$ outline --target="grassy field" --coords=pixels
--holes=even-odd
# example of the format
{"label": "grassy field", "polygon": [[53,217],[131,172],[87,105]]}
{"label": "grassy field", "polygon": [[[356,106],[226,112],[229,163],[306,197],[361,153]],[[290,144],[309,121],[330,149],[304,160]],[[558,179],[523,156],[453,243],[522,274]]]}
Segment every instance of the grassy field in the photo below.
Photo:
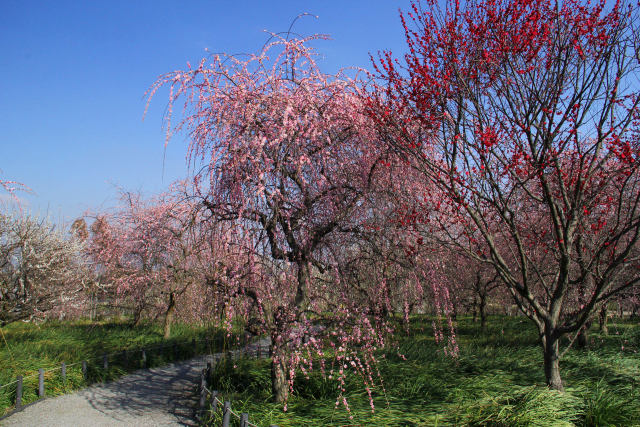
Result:
{"label": "grassy field", "polygon": [[[208,337],[215,349],[224,347],[224,334],[211,327],[193,327],[185,325],[175,325],[172,329],[172,339],[163,341],[161,325],[147,324],[132,328],[125,322],[99,322],[79,321],[75,322],[48,322],[40,325],[18,322],[0,329],[0,396],[0,416],[13,408],[16,391],[15,384],[8,384],[15,381],[17,375],[24,376],[24,391],[23,404],[36,400],[38,385],[38,368],[45,368],[45,388],[47,396],[62,394],[87,385],[87,383],[112,379],[125,373],[142,367],[141,351],[136,351],[144,347],[157,346],[155,350],[147,352],[148,366],[162,365],[172,360],[192,357],[195,351],[204,353],[206,344],[203,340]],[[68,365],[66,382],[62,381],[59,367],[63,361]],[[112,354],[109,358],[109,369],[105,372],[102,368],[102,357],[104,353]],[[81,363],[84,359],[88,361],[88,382],[82,376]],[[198,347],[194,352],[191,339],[196,339]],[[127,350],[126,359],[121,350]],[[164,351],[159,346],[164,341]],[[173,345],[177,344],[175,352]]]}
{"label": "grassy field", "polygon": [[[612,322],[609,335],[600,335],[595,327],[590,331],[592,342],[589,349],[571,349],[560,364],[567,391],[562,394],[545,389],[542,358],[532,326],[525,318],[492,318],[486,334],[468,319],[461,319],[458,324],[459,358],[455,361],[443,355],[441,345],[435,344],[429,322],[414,321],[410,334],[399,334],[399,351],[408,359],[404,362],[395,350],[387,352],[380,368],[385,386],[374,391],[376,411],[372,414],[366,393],[359,378],[349,378],[347,396],[351,412],[336,406],[337,388],[333,381],[324,379],[317,373],[299,381],[284,413],[281,405],[271,403],[269,364],[267,360],[248,360],[233,364],[222,364],[217,367],[214,386],[225,399],[231,399],[234,411],[249,413],[251,422],[261,425],[299,426],[303,425],[326,426],[391,426],[454,425],[537,426],[562,425],[596,426],[614,425],[625,426],[640,425],[640,324],[628,322]],[[219,412],[214,421],[220,423]]]}
{"label": "grassy field", "polygon": [[[409,335],[400,327],[396,336],[399,349],[386,352],[379,366],[384,385],[374,390],[375,412],[371,412],[366,392],[357,376],[347,379],[347,397],[352,412],[336,406],[337,388],[335,382],[325,379],[317,371],[307,379],[299,376],[285,414],[281,405],[271,403],[269,362],[252,360],[221,364],[216,367],[215,386],[226,399],[230,399],[234,410],[250,413],[252,422],[261,425],[277,424],[281,426],[316,425],[354,426],[359,425],[507,425],[640,425],[640,325],[636,322],[611,322],[609,335],[601,335],[594,327],[590,333],[591,341],[590,349],[571,349],[560,364],[568,391],[562,395],[544,388],[541,354],[531,324],[523,318],[492,317],[485,333],[467,318],[458,322],[459,359],[453,360],[443,355],[442,346],[434,342],[429,320],[414,319]],[[86,385],[79,364],[67,367],[67,382],[62,382],[58,368],[63,361],[69,364],[89,359],[89,382],[114,378],[140,366],[140,354],[132,350],[160,344],[163,340],[160,326],[149,324],[132,329],[124,322],[87,322],[52,322],[39,325],[18,323],[0,329],[0,386],[14,381],[16,375],[24,375],[25,404],[37,398],[37,368],[48,369],[45,379],[47,395],[61,394]],[[223,334],[212,329],[175,325],[173,338],[166,345],[163,353],[159,349],[148,353],[149,365],[159,365],[174,359],[190,357],[193,353],[191,339],[215,338],[213,345],[218,352],[225,344]],[[15,386],[0,388],[0,415],[11,409],[15,397]],[[101,370],[101,353],[113,353],[107,374]],[[177,357],[173,351],[173,341],[187,345],[179,345]],[[129,350],[126,363],[120,354],[123,349]]]}

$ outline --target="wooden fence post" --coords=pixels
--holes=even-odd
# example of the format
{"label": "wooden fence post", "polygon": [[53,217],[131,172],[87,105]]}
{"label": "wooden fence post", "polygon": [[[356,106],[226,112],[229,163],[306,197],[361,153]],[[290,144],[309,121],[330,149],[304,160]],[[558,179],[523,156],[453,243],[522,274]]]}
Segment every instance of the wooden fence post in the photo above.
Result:
{"label": "wooden fence post", "polygon": [[22,406],[23,383],[23,376],[19,375],[17,376],[16,393],[16,404],[15,402],[16,409],[20,409]]}
{"label": "wooden fence post", "polygon": [[39,398],[43,398],[45,396],[44,379],[44,369],[40,368],[38,371],[39,373],[38,394]]}
{"label": "wooden fence post", "polygon": [[248,427],[249,418],[248,417],[248,413],[241,413],[240,422],[240,427]]}
{"label": "wooden fence post", "polygon": [[143,369],[148,367],[148,363],[147,358],[146,351],[147,350],[143,349],[141,355],[141,361]]}
{"label": "wooden fence post", "polygon": [[206,385],[205,370],[203,369],[201,373],[200,384],[200,393],[199,408],[201,411],[204,409],[206,402]]}
{"label": "wooden fence post", "polygon": [[61,365],[61,379],[63,383],[63,385],[66,381],[66,366],[65,362],[62,362]]}
{"label": "wooden fence post", "polygon": [[230,402],[226,400],[224,403],[223,410],[223,420],[222,427],[229,427],[230,419],[231,412],[230,411],[231,407]]}
{"label": "wooden fence post", "polygon": [[87,379],[87,372],[88,374],[87,365],[87,361],[85,360],[86,361],[82,361],[82,371],[83,377],[86,382]]}
{"label": "wooden fence post", "polygon": [[217,400],[218,392],[219,391],[215,390],[211,392],[211,401],[212,413],[215,413],[217,410],[218,401]]}

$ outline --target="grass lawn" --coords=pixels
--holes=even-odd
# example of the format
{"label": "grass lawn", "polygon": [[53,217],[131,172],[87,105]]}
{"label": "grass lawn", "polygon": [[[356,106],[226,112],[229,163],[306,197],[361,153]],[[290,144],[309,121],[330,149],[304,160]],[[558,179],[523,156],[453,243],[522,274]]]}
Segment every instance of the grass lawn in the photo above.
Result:
{"label": "grass lawn", "polygon": [[[399,351],[407,360],[403,360],[394,349],[385,353],[379,368],[385,385],[374,390],[375,412],[371,411],[366,392],[357,376],[349,379],[347,397],[352,412],[347,412],[343,406],[336,407],[337,388],[334,382],[314,372],[307,380],[299,375],[285,414],[282,405],[271,403],[270,368],[268,360],[248,360],[218,365],[213,385],[225,398],[231,400],[234,411],[250,413],[250,422],[263,426],[274,424],[282,426],[334,426],[494,425],[498,426],[563,425],[640,425],[640,327],[638,323],[614,321],[609,325],[609,335],[600,335],[595,326],[590,332],[590,349],[570,349],[561,362],[561,373],[566,384],[566,393],[551,392],[545,387],[541,353],[532,324],[525,318],[492,317],[485,334],[469,319],[460,319],[458,325],[459,359],[453,360],[444,356],[441,345],[435,343],[429,321],[414,320],[409,334],[397,332]],[[220,421],[220,411],[214,417],[217,426]]]}
{"label": "grass lawn", "polygon": [[[87,385],[81,370],[81,361],[88,360],[88,382],[102,381],[115,378],[127,372],[142,367],[141,351],[136,351],[143,347],[158,346],[154,351],[147,351],[148,366],[157,366],[173,360],[191,357],[195,353],[190,341],[196,338],[199,353],[203,353],[206,345],[203,338],[210,338],[216,349],[224,347],[224,334],[211,327],[194,327],[176,324],[172,328],[172,339],[165,341],[164,352],[159,348],[163,340],[161,324],[145,324],[132,329],[127,322],[99,322],[78,321],[74,322],[47,322],[39,325],[19,322],[0,328],[0,395],[0,417],[14,407],[16,389],[15,384],[6,385],[14,381],[17,375],[23,375],[23,405],[37,399],[38,379],[38,368],[45,368],[45,391],[47,396],[62,394]],[[102,371],[103,353],[113,354],[109,357],[109,368],[108,372]],[[67,378],[63,383],[59,367],[62,362],[67,363]],[[127,350],[126,359],[121,350]],[[174,342],[178,345],[175,352],[173,346]]]}

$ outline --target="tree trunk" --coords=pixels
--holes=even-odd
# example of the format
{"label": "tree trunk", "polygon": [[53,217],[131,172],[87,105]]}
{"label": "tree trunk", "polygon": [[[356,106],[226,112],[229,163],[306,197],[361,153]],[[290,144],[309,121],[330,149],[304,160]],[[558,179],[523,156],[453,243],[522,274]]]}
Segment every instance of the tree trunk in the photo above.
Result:
{"label": "tree trunk", "polygon": [[286,376],[285,361],[285,355],[282,347],[276,344],[278,341],[277,333],[272,333],[270,350],[271,362],[271,381],[273,398],[276,403],[284,403],[288,398],[288,385]]}
{"label": "tree trunk", "polygon": [[171,327],[173,321],[175,309],[175,299],[174,292],[169,292],[169,302],[168,307],[165,314],[164,329],[164,339],[170,339]]}
{"label": "tree trunk", "polygon": [[299,312],[303,311],[307,308],[308,302],[308,294],[307,296],[308,289],[311,279],[311,273],[309,264],[304,257],[300,257],[300,259],[297,263],[298,272],[297,273],[297,290],[295,300],[295,305]]}
{"label": "tree trunk", "polygon": [[142,318],[142,309],[137,307],[134,310],[133,317],[133,321],[131,327],[134,328],[138,327],[140,325]]}
{"label": "tree trunk", "polygon": [[623,306],[619,301],[617,304],[618,308],[619,316],[621,319],[624,317],[624,311]]}
{"label": "tree trunk", "polygon": [[478,312],[477,308],[478,306],[477,297],[478,296],[474,295],[473,308],[473,323],[476,323],[477,321],[477,312]]}
{"label": "tree trunk", "polygon": [[288,384],[286,376],[286,345],[282,343],[283,338],[287,324],[286,314],[283,307],[278,307],[274,312],[273,317],[274,327],[271,331],[271,344],[270,348],[271,364],[271,381],[273,398],[276,403],[282,403],[286,401],[288,397]]}
{"label": "tree trunk", "polygon": [[272,390],[273,395],[275,403],[282,403],[286,401],[288,397],[288,385],[286,377],[286,372],[284,364],[280,357],[277,356],[272,358],[271,370]]}
{"label": "tree trunk", "polygon": [[[289,387],[287,379],[286,361],[288,354],[288,349],[286,345],[282,343],[283,337],[287,328],[291,325],[292,319],[288,317],[284,307],[277,307],[274,312],[273,317],[274,326],[271,332],[271,378],[273,398],[275,402],[280,403],[284,402],[288,399]],[[299,254],[297,264],[298,269],[297,276],[297,290],[294,302],[297,314],[304,316],[304,312],[309,304],[308,291],[308,287],[311,281],[311,267],[306,256]]]}
{"label": "tree trunk", "polygon": [[590,321],[587,321],[579,332],[577,338],[577,344],[579,348],[584,348],[582,349],[588,348],[589,345],[588,338],[589,337],[588,332],[592,324],[592,320],[588,320]]}
{"label": "tree trunk", "polygon": [[551,389],[563,392],[564,390],[560,374],[559,365],[559,342],[558,337],[556,337],[552,329],[547,326],[544,335],[542,344],[544,356],[544,368],[547,386]]}
{"label": "tree trunk", "polygon": [[479,313],[480,311],[481,327],[482,331],[486,331],[486,323],[487,318],[486,311],[486,295],[481,295],[480,298]]}
{"label": "tree trunk", "polygon": [[607,305],[605,304],[604,303],[600,310],[599,315],[599,320],[600,330],[603,334],[607,335],[608,333],[608,325],[607,327],[608,314]]}
{"label": "tree trunk", "polygon": [[588,326],[590,325],[585,325],[579,332],[577,338],[577,346],[580,348],[584,349],[588,348]]}

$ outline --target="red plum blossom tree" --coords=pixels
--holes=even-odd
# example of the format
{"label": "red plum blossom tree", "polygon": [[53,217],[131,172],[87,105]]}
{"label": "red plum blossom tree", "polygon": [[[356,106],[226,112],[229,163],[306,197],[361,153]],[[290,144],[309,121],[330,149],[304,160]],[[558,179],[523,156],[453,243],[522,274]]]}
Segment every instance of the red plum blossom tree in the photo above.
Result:
{"label": "red plum blossom tree", "polygon": [[[401,60],[384,51],[375,63],[380,83],[369,99],[370,112],[386,142],[423,173],[423,178],[443,192],[443,203],[457,212],[456,225],[447,225],[453,243],[478,260],[491,264],[520,309],[538,328],[548,387],[563,390],[559,366],[561,337],[575,337],[597,310],[611,298],[632,288],[639,282],[637,248],[640,231],[640,140],[637,4],[577,1],[523,0],[512,1],[472,0],[465,2],[413,2],[410,11],[401,15],[409,51]],[[487,251],[476,252],[478,240]]]}

